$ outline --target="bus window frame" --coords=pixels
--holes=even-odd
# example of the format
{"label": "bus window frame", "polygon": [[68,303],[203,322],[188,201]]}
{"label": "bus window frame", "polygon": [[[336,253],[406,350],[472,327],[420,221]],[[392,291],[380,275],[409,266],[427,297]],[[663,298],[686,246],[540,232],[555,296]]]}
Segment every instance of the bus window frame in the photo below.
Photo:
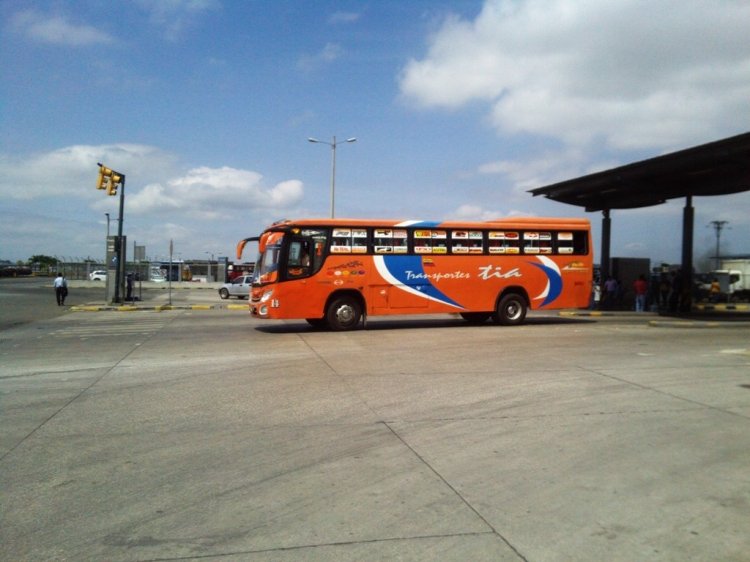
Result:
{"label": "bus window frame", "polygon": [[[589,252],[589,231],[572,228],[568,229],[549,227],[538,229],[500,227],[493,225],[469,228],[439,227],[371,226],[370,227],[339,225],[335,227],[307,227],[308,232],[300,233],[294,229],[285,230],[282,245],[279,267],[279,280],[295,280],[316,275],[321,269],[326,260],[334,256],[381,256],[385,255],[402,256],[473,256],[512,257],[541,255],[562,257],[583,256]],[[376,252],[376,229],[406,231],[406,253]],[[364,230],[367,237],[362,238],[366,252],[354,252],[354,247],[350,245],[348,252],[332,252],[335,229],[349,230],[351,242],[353,231]],[[295,275],[289,268],[289,253],[292,242],[301,240],[308,242],[311,253],[311,264]],[[493,252],[490,246],[490,232],[512,232],[517,235],[517,252]],[[551,253],[527,251],[524,243],[526,233],[550,233]],[[445,251],[436,253],[433,249],[437,238],[433,237],[432,232],[446,233],[444,238],[439,239],[445,247]],[[471,242],[480,240],[469,236],[471,232],[481,232],[481,252],[471,252]],[[430,252],[416,251],[418,239],[428,241]],[[571,233],[570,245],[562,245],[559,237],[560,233]],[[315,254],[316,243],[325,238],[320,257]],[[417,231],[430,231],[430,238],[416,237]],[[454,232],[467,232],[467,238],[453,238]],[[453,251],[457,247],[466,247],[469,251]],[[563,251],[564,248],[571,248],[571,252]]]}

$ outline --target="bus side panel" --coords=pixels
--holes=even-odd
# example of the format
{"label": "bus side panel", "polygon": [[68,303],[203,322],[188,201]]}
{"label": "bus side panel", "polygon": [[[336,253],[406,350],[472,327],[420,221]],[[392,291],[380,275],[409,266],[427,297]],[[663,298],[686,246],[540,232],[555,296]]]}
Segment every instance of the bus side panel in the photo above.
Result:
{"label": "bus side panel", "polygon": [[530,309],[584,308],[589,304],[592,279],[591,259],[584,256],[419,256],[409,255],[328,256],[319,273],[309,278],[282,282],[273,286],[273,299],[279,306],[269,306],[269,318],[321,318],[325,313],[325,304],[331,294],[339,290],[353,290],[364,296],[368,315],[431,313],[487,312],[494,310],[499,296],[507,287],[520,286],[528,296]]}
{"label": "bus side panel", "polygon": [[474,312],[494,310],[499,296],[509,286],[521,286],[530,299],[530,308],[563,308],[588,306],[591,283],[591,268],[587,260],[571,256],[528,256],[373,256],[373,262],[381,281],[373,281],[374,302],[371,306],[371,313],[376,314],[399,309],[419,311],[426,307],[426,312]]}

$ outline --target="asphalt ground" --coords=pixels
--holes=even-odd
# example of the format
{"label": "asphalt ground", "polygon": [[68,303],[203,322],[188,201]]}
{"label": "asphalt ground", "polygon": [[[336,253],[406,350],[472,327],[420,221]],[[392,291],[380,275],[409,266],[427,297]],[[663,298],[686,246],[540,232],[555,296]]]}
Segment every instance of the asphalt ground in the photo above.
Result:
{"label": "asphalt ground", "polygon": [[372,318],[365,330],[341,333],[314,330],[303,322],[261,322],[234,308],[193,308],[210,294],[190,291],[175,309],[145,303],[136,311],[103,308],[95,313],[65,309],[50,317],[18,323],[0,331],[0,490],[0,560],[515,560],[747,560],[750,544],[750,325],[740,322],[670,320],[651,315],[562,316],[533,314],[523,327],[471,326],[452,316]]}

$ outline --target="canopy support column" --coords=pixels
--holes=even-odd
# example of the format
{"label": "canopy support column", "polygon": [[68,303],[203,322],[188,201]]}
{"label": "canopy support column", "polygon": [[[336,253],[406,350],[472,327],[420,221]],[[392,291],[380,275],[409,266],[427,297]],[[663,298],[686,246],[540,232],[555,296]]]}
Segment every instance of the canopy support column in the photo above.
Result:
{"label": "canopy support column", "polygon": [[610,255],[611,233],[611,226],[610,209],[605,209],[601,211],[603,215],[602,224],[600,270],[600,285],[603,285],[610,274]]}
{"label": "canopy support column", "polygon": [[690,311],[692,306],[693,282],[693,244],[694,222],[694,208],[692,204],[692,195],[687,195],[686,202],[683,211],[683,229],[681,275],[682,275],[683,289],[681,297],[681,311]]}

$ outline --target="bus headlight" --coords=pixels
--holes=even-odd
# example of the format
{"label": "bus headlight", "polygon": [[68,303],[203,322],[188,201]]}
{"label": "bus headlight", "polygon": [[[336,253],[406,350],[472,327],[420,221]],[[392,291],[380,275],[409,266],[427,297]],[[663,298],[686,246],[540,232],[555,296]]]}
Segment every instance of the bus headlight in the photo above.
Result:
{"label": "bus headlight", "polygon": [[273,290],[269,290],[269,291],[264,292],[260,300],[260,302],[265,303],[270,299],[273,293]]}

